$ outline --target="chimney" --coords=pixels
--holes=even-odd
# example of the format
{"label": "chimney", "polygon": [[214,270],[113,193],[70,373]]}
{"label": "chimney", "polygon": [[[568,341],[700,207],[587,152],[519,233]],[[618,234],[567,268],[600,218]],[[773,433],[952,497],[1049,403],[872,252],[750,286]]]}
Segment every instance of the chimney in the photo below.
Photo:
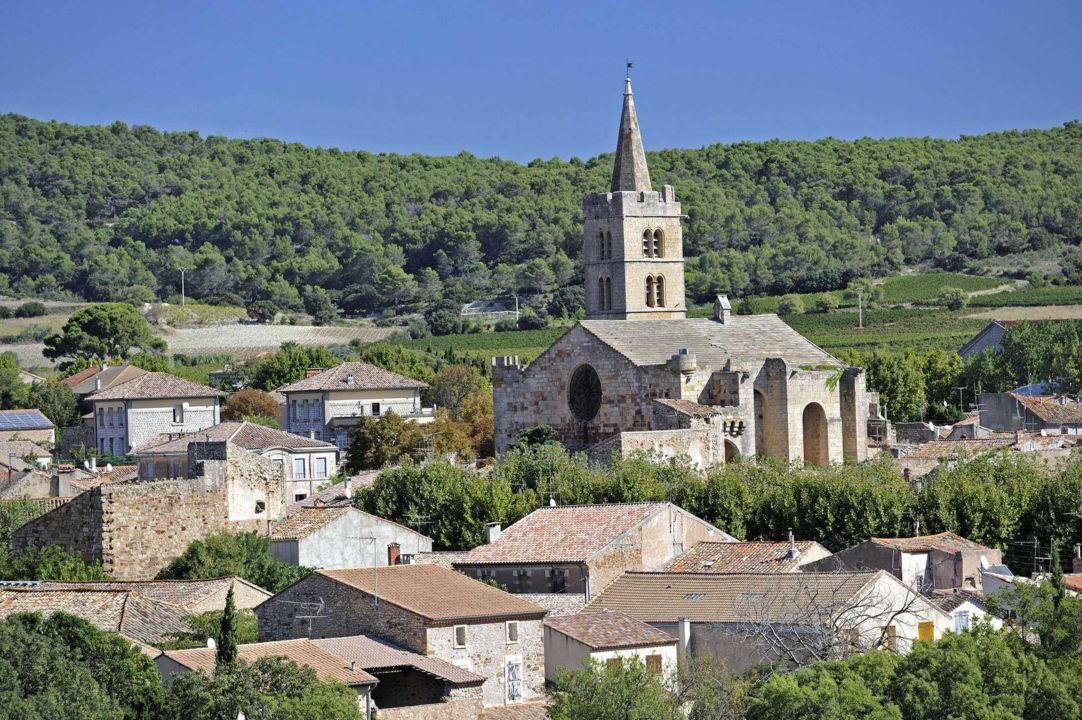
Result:
{"label": "chimney", "polygon": [[1072,573],[1082,573],[1082,545],[1076,544],[1074,548],[1075,552],[1072,564]]}
{"label": "chimney", "polygon": [[89,468],[92,473],[97,473],[97,461],[96,456],[91,456],[90,461],[90,466]]}
{"label": "chimney", "polygon": [[206,644],[207,649],[216,649],[216,640],[212,637],[207,637]]}
{"label": "chimney", "polygon": [[351,373],[346,375],[346,385],[351,386],[355,385],[355,376]]}
{"label": "chimney", "polygon": [[352,498],[351,491],[351,477],[347,476],[343,482],[343,488],[344,496],[348,499]]}
{"label": "chimney", "polygon": [[485,543],[490,544],[498,540],[502,533],[502,529],[501,524],[497,522],[486,523],[485,530]]}
{"label": "chimney", "polygon": [[101,389],[101,379],[99,376],[95,376],[94,381],[94,387],[95,391],[100,391]]}
{"label": "chimney", "polygon": [[717,295],[714,305],[714,319],[718,322],[722,324],[728,323],[731,315],[731,305],[727,295]]}
{"label": "chimney", "polygon": [[549,502],[549,506],[551,507],[555,507],[558,505],[554,496],[551,496]]}
{"label": "chimney", "polygon": [[387,554],[388,566],[392,566],[400,564],[400,543],[390,543],[387,547]]}
{"label": "chimney", "polygon": [[313,430],[309,430],[308,433],[308,438],[313,440],[315,439],[314,436],[315,431]]}
{"label": "chimney", "polygon": [[306,368],[304,375],[304,378],[309,378],[319,374],[323,371],[319,368]]}
{"label": "chimney", "polygon": [[678,666],[682,669],[687,667],[687,661],[690,655],[691,626],[689,618],[685,617],[679,619],[678,624],[678,643],[677,647],[678,659]]}
{"label": "chimney", "polygon": [[356,661],[354,660],[350,660],[349,664],[349,668],[350,672],[356,672]]}
{"label": "chimney", "polygon": [[790,527],[788,534],[789,547],[788,554],[788,558],[794,560],[798,558],[800,554],[796,544],[794,533]]}

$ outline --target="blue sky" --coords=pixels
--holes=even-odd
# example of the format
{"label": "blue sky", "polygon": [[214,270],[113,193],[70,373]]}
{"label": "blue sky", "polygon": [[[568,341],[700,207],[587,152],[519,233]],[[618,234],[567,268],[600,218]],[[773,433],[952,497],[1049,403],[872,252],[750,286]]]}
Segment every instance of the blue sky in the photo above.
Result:
{"label": "blue sky", "polygon": [[308,144],[383,152],[496,155],[525,162],[536,157],[589,157],[614,147],[625,58],[631,60],[644,141],[649,149],[751,140],[877,137],[906,135],[950,137],[1004,129],[1054,126],[1082,116],[1082,2],[827,1],[759,2],[440,2],[181,2],[60,3],[0,0],[0,111],[78,123],[122,122],[236,137],[268,136]]}

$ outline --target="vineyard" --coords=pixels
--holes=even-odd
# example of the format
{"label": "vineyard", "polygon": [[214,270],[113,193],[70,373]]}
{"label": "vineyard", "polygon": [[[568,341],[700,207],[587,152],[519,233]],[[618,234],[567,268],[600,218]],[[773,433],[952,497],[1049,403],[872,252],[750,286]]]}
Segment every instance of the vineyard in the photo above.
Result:
{"label": "vineyard", "polygon": [[163,335],[169,346],[169,352],[189,355],[228,354],[238,359],[250,358],[266,352],[275,352],[284,342],[293,342],[307,346],[347,345],[355,340],[365,344],[385,339],[392,333],[392,329],[361,326],[301,326],[279,325],[231,325],[226,327],[200,327],[179,329]]}

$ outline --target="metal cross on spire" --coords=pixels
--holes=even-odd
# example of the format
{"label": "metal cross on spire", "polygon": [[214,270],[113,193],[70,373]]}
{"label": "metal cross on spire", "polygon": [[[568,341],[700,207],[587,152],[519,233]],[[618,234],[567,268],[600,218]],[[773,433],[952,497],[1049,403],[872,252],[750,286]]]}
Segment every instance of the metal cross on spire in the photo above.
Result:
{"label": "metal cross on spire", "polygon": [[633,63],[630,61],[626,61],[626,70],[625,79],[630,79],[630,71],[633,67]]}

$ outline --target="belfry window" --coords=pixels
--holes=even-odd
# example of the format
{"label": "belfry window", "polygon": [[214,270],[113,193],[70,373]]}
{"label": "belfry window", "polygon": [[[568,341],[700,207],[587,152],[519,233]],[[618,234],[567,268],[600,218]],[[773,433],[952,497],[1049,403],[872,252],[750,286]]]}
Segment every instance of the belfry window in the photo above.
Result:
{"label": "belfry window", "polygon": [[643,240],[642,249],[644,257],[650,257],[652,248],[652,236],[651,231],[648,229],[643,232]]}
{"label": "belfry window", "polygon": [[608,259],[612,259],[613,255],[612,250],[612,239],[611,232],[605,232],[605,257]]}
{"label": "belfry window", "polygon": [[652,257],[662,257],[663,241],[663,232],[659,229],[654,231],[652,241]]}
{"label": "belfry window", "polygon": [[597,302],[599,310],[605,310],[606,308],[605,302],[606,298],[605,278],[598,278],[598,297]]}
{"label": "belfry window", "polygon": [[606,259],[606,240],[604,231],[599,231],[598,236],[598,258],[602,260]]}
{"label": "belfry window", "polygon": [[645,283],[645,302],[648,307],[654,307],[655,303],[655,282],[653,276],[647,276]]}
{"label": "belfry window", "polygon": [[654,279],[655,299],[654,307],[665,307],[664,290],[664,277],[659,275]]}
{"label": "belfry window", "polygon": [[612,293],[611,278],[605,277],[605,307],[604,309],[608,310],[612,310]]}

